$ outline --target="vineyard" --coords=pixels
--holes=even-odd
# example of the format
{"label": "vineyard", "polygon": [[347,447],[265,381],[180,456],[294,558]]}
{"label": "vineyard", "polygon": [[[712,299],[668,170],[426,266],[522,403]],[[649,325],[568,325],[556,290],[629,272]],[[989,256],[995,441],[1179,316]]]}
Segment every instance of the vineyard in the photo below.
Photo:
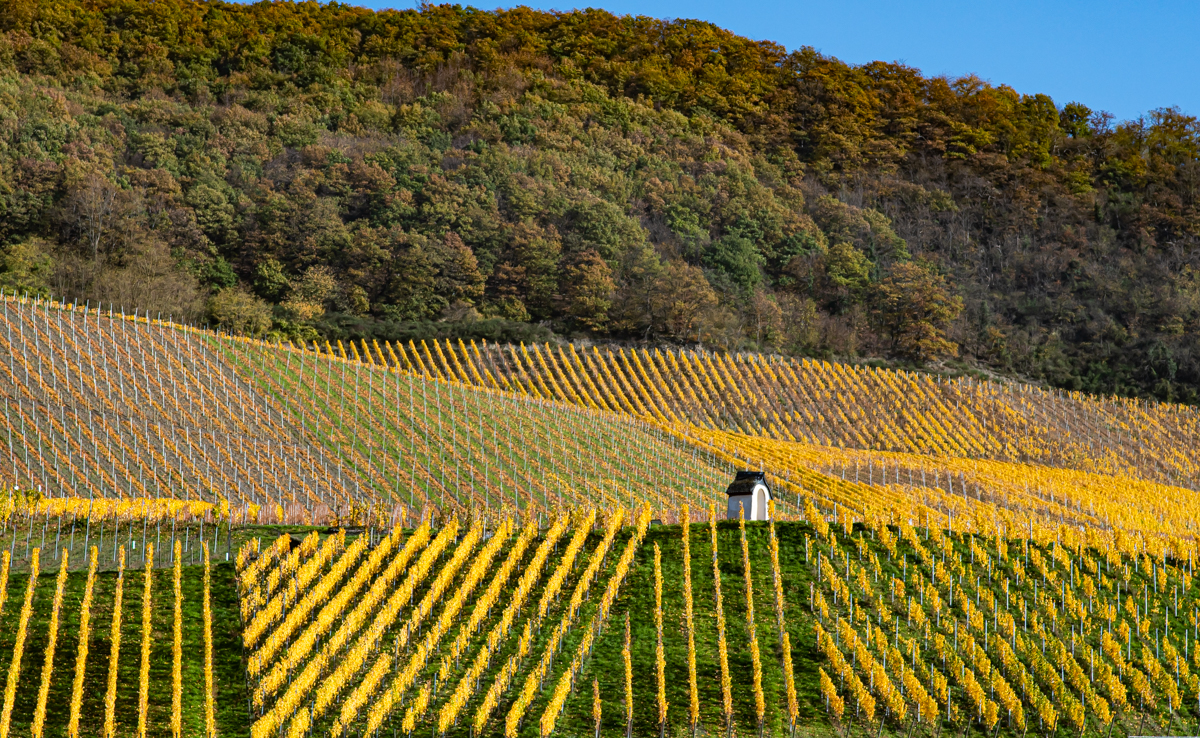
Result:
{"label": "vineyard", "polygon": [[640,419],[392,371],[385,367],[292,349],[275,348],[99,311],[0,301],[7,325],[0,327],[0,346],[9,356],[0,366],[0,390],[4,395],[9,464],[3,473],[11,484],[41,489],[44,497],[144,499],[165,498],[239,507],[254,520],[323,520],[355,510],[396,516],[429,506],[462,512],[473,506],[545,509],[568,504],[629,505],[636,496],[630,481],[645,463],[676,470],[662,492],[666,505],[711,498],[727,474],[715,457]]}
{"label": "vineyard", "polygon": [[[245,520],[311,522],[367,513],[398,520],[432,509],[463,513],[475,506],[548,512],[556,506],[650,503],[663,515],[684,503],[719,502],[717,494],[734,467],[766,468],[776,475],[783,507],[796,514],[802,491],[861,514],[885,506],[947,522],[952,515],[1001,514],[1012,527],[1051,523],[1115,526],[1161,536],[1192,527],[1200,418],[1194,408],[1047,391],[1025,385],[988,383],[816,362],[685,352],[450,344],[268,345],[174,326],[159,319],[67,305],[6,300],[0,342],[10,360],[0,363],[9,456],[5,482],[43,489],[42,497],[167,498],[241,508]],[[650,500],[634,484],[646,465],[673,473],[658,477]]]}
{"label": "vineyard", "polygon": [[[0,668],[5,669],[0,736],[552,736],[882,734],[1136,735],[1200,730],[1200,595],[1194,582],[1198,416],[1194,408],[1065,393],[1024,385],[754,355],[549,345],[513,346],[456,342],[267,344],[176,325],[167,318],[10,297],[0,300],[0,393],[4,397],[7,463],[0,464]],[[765,469],[772,489],[772,522],[726,520],[724,489],[738,469]]]}
{"label": "vineyard", "polygon": [[1193,581],[1193,561],[1128,542],[1101,548],[1063,543],[1050,528],[1036,529],[1034,538],[923,528],[876,519],[831,524],[810,505],[805,520],[775,523],[717,522],[714,509],[696,519],[684,508],[678,525],[650,527],[647,509],[630,526],[620,510],[605,517],[590,510],[561,515],[542,529],[506,519],[392,530],[375,547],[311,538],[287,554],[284,541],[245,548],[238,561],[256,736],[413,734],[506,736],[692,734],[809,734],[853,729],[911,733],[1104,734],[1194,730],[1200,720],[1200,655],[1195,654],[1200,593]]}
{"label": "vineyard", "polygon": [[0,653],[4,653],[5,688],[0,716],[0,736],[208,735],[233,734],[244,724],[245,682],[239,663],[220,654],[236,653],[240,645],[233,565],[212,565],[203,546],[198,565],[187,566],[180,542],[157,555],[151,542],[144,552],[128,553],[120,547],[115,568],[100,570],[97,548],[74,562],[65,550],[57,556],[34,549],[24,572],[16,573],[6,549],[0,569]]}

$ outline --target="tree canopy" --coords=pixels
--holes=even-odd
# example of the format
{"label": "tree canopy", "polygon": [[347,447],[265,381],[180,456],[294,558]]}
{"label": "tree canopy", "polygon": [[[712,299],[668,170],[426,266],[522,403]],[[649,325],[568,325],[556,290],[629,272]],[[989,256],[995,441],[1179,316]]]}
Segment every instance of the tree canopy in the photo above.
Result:
{"label": "tree canopy", "polygon": [[336,3],[268,2],[247,5],[208,0],[11,0],[0,11],[0,286],[216,322],[232,330],[304,340],[324,334],[398,335],[439,322],[442,335],[486,321],[496,335],[526,335],[522,326],[600,339],[672,341],[826,356],[888,356],[915,362],[958,359],[1076,389],[1200,401],[1200,217],[1200,125],[1173,107],[1124,123],[1075,101],[1065,104],[973,78],[928,77],[899,63],[850,65],[815,52],[746,39],[701,21],[619,16],[597,10],[562,13],[424,5],[416,10],[376,12]]}

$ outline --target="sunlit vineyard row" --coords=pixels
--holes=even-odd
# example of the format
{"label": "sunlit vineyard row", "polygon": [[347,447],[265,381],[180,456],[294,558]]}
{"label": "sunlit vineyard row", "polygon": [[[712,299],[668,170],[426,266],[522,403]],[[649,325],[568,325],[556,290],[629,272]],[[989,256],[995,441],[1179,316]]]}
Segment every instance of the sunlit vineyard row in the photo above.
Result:
{"label": "sunlit vineyard row", "polygon": [[1046,526],[1064,526],[1068,537],[1094,543],[1098,541],[1143,540],[1185,557],[1187,551],[1197,550],[1198,500],[1193,490],[1125,475],[1110,475],[1032,464],[831,448],[703,429],[681,424],[668,427],[674,434],[741,468],[761,468],[775,471],[774,483],[785,504],[780,513],[792,515],[803,495],[810,495],[827,514],[842,509],[860,517],[884,513],[889,521],[951,526],[956,519],[960,527],[978,531],[998,524],[1012,535]]}
{"label": "sunlit vineyard row", "polygon": [[1200,718],[1200,654],[1196,654],[1199,600],[1191,558],[1177,559],[1144,548],[1069,544],[1050,526],[1007,536],[1000,527],[976,533],[886,522],[882,516],[832,525],[809,504],[805,522],[728,522],[680,511],[681,525],[649,526],[649,509],[632,512],[580,510],[538,524],[485,517],[383,533],[374,547],[337,536],[255,541],[240,550],[238,564],[255,738],[279,735],[489,735],[526,736],[618,734],[789,735],[821,725],[908,734],[1102,735],[1192,731]]}
{"label": "sunlit vineyard row", "polygon": [[[577,673],[593,639],[602,632],[650,521],[649,508],[643,508],[633,519],[617,509],[601,519],[594,509],[555,516],[543,530],[532,517],[519,527],[510,519],[490,522],[485,515],[462,524],[455,518],[435,532],[426,523],[413,530],[393,529],[372,547],[361,537],[348,544],[343,533],[319,541],[314,533],[292,548],[287,537],[260,547],[257,541],[238,552],[237,560],[254,719],[252,736],[303,735],[319,726],[332,735],[373,733],[386,724],[411,734],[416,724],[434,720],[440,733],[458,724],[512,734],[562,666]],[[582,636],[574,662],[566,648]]]}
{"label": "sunlit vineyard row", "polygon": [[245,709],[240,669],[221,654],[237,648],[237,612],[228,610],[223,597],[214,598],[212,590],[230,590],[232,565],[211,566],[206,544],[201,544],[198,565],[188,567],[181,539],[166,540],[164,553],[156,555],[153,541],[140,550],[118,547],[116,570],[101,571],[99,551],[95,545],[74,563],[67,549],[34,548],[27,571],[19,573],[12,569],[9,550],[0,554],[0,660],[5,687],[0,707],[0,736],[43,736],[188,735],[212,738],[245,722],[237,715]]}
{"label": "sunlit vineyard row", "polygon": [[815,518],[814,539],[805,541],[804,553],[816,579],[809,593],[809,608],[817,620],[816,639],[822,658],[822,700],[836,720],[867,722],[882,715],[904,722],[974,724],[979,730],[1078,735],[1088,731],[1109,734],[1116,722],[1127,735],[1194,730],[1200,715],[1200,654],[1196,654],[1198,595],[1194,580],[1194,552],[1181,559],[1131,542],[1127,548],[1066,543],[1054,528],[1034,528],[1032,536],[1006,536],[998,526],[988,534],[968,535],[901,524],[891,529],[870,521],[852,531]]}

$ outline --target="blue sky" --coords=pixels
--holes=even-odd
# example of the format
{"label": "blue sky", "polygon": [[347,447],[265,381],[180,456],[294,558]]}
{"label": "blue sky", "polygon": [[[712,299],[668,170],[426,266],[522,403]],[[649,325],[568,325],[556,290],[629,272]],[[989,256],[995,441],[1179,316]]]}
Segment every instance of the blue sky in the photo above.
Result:
{"label": "blue sky", "polygon": [[[848,62],[899,61],[920,69],[928,75],[973,73],[996,84],[1008,84],[1023,93],[1043,92],[1051,95],[1059,106],[1074,100],[1112,113],[1119,119],[1130,119],[1158,107],[1177,106],[1187,113],[1200,116],[1200,2],[1092,0],[1088,2],[1012,0],[997,2],[839,0],[832,2],[765,0],[695,0],[598,0],[592,5],[620,14],[633,13],[663,18],[685,17],[706,20],[751,38],[776,41],[791,49],[807,45]],[[368,7],[412,8],[416,3],[400,0],[344,0]],[[589,5],[567,2],[527,3],[533,8],[566,10]],[[488,9],[496,6],[488,2],[466,3]]]}

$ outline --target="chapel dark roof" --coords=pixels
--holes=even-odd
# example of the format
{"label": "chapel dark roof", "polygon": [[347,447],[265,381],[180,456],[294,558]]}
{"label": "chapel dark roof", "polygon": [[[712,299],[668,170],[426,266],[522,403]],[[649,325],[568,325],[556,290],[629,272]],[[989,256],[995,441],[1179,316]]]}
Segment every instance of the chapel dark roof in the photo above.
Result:
{"label": "chapel dark roof", "polygon": [[759,471],[737,471],[734,480],[727,489],[727,495],[731,496],[752,494],[756,484],[762,484],[766,487],[765,472]]}

